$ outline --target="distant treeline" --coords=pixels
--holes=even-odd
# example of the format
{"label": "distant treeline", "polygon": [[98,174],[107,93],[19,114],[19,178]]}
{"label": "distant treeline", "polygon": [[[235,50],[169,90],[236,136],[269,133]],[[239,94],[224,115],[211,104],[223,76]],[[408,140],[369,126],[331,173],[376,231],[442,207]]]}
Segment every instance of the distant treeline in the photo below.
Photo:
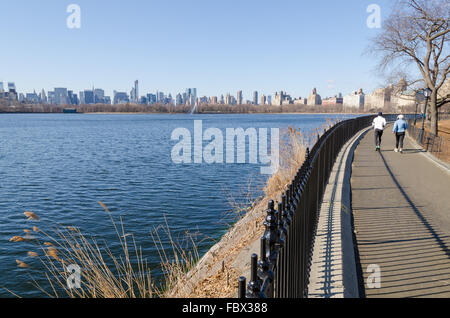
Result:
{"label": "distant treeline", "polygon": [[[201,105],[197,107],[195,112],[200,114],[221,113],[229,114],[238,113],[248,114],[255,113],[360,113],[364,112],[369,113],[375,113],[381,109],[372,109],[364,111],[354,108],[343,107],[343,105],[329,105],[325,106],[321,105],[313,106],[291,104],[282,106],[266,105],[222,105],[212,104],[210,105]],[[175,113],[191,113],[193,106],[181,105],[178,106],[157,104],[151,105],[122,104],[120,105],[96,104],[94,105],[80,105],[76,107],[77,111],[81,113]],[[64,109],[75,107],[72,105],[63,105],[59,106],[55,105],[21,104],[15,104],[12,106],[0,103],[0,112],[7,113],[62,113]],[[414,109],[405,109],[402,111],[414,112]]]}

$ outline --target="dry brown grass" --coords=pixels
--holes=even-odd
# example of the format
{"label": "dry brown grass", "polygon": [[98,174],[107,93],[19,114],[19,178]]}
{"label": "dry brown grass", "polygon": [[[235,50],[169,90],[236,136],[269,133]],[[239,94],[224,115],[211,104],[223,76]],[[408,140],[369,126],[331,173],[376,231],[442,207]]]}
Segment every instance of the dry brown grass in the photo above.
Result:
{"label": "dry brown grass", "polygon": [[[154,244],[157,248],[161,263],[161,267],[164,275],[164,284],[159,288],[155,288],[157,296],[161,298],[170,298],[174,296],[173,293],[174,287],[185,282],[187,277],[187,273],[195,266],[199,259],[198,251],[196,245],[195,236],[185,232],[185,244],[179,241],[173,239],[167,220],[165,220],[165,226],[157,228],[151,234]],[[160,232],[161,230],[164,235],[169,238],[171,248],[170,255],[163,245]]]}
{"label": "dry brown grass", "polygon": [[[151,272],[146,260],[135,242],[133,235],[126,233],[121,219],[118,226],[105,204],[99,202],[109,217],[114,228],[121,251],[120,255],[114,255],[107,245],[100,246],[95,239],[82,233],[78,228],[70,226],[51,228],[47,231],[32,227],[37,236],[28,239],[18,236],[11,237],[10,241],[15,243],[22,242],[32,243],[36,250],[26,252],[27,257],[39,259],[44,271],[48,287],[44,287],[33,279],[34,286],[49,298],[142,298],[165,297],[167,293],[177,281],[182,279],[186,273],[198,259],[198,254],[191,236],[191,252],[187,252],[181,245],[172,238],[168,224],[163,233],[171,239],[172,251],[164,250],[160,234],[161,227],[155,230],[152,236],[161,258],[161,265],[164,276],[162,284],[157,286],[152,279]],[[70,289],[67,283],[73,273],[67,267],[71,265],[77,265],[81,270],[81,288]],[[29,221],[38,222],[39,217],[31,212],[26,212]],[[19,268],[28,269],[30,265],[21,260],[15,260]],[[44,224],[42,228],[47,228]]]}
{"label": "dry brown grass", "polygon": [[282,191],[288,187],[305,158],[307,145],[305,145],[305,140],[301,132],[301,130],[293,128],[289,128],[285,134],[287,137],[282,140],[280,146],[280,168],[277,173],[273,174],[268,180],[266,185],[264,191],[266,197],[278,198]]}

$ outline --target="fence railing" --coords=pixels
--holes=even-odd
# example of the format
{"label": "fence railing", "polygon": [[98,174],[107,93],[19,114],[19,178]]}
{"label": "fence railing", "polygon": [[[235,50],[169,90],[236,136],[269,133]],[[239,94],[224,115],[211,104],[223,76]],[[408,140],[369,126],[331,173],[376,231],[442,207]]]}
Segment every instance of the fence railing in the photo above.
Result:
{"label": "fence railing", "polygon": [[438,119],[439,121],[446,120],[450,120],[450,113],[442,113],[444,112],[440,113],[442,112],[438,113]]}
{"label": "fence railing", "polygon": [[414,139],[425,151],[432,153],[436,157],[445,161],[450,162],[450,139],[435,135],[425,129],[422,129],[422,125],[417,122],[414,126],[414,120],[410,120],[407,131],[410,137]]}
{"label": "fence railing", "polygon": [[[343,145],[359,131],[371,125],[374,116],[365,116],[343,121],[331,128],[322,135],[312,149],[307,151],[306,159],[288,188],[283,194],[281,200],[276,207],[274,201],[269,202],[265,224],[266,230],[261,239],[260,260],[257,254],[251,255],[251,276],[248,285],[244,276],[239,279],[239,298],[305,298],[308,292],[309,276],[314,238],[320,205],[335,161]],[[389,120],[396,119],[393,115],[387,118]]]}

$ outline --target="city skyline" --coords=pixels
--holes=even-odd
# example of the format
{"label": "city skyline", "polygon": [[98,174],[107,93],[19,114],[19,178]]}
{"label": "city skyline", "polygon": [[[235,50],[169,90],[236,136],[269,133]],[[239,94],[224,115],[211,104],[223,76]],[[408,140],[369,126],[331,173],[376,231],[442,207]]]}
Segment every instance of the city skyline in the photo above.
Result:
{"label": "city skyline", "polygon": [[[98,86],[103,88],[108,96],[112,96],[113,90],[130,92],[129,82],[139,77],[139,91],[144,92],[155,91],[182,92],[187,84],[201,89],[201,95],[212,96],[243,91],[245,100],[252,100],[254,91],[267,94],[282,90],[289,91],[294,96],[306,96],[314,86],[326,96],[331,96],[338,92],[350,92],[359,87],[372,90],[380,86],[381,81],[374,70],[375,62],[362,54],[369,41],[380,30],[367,27],[369,1],[352,0],[342,4],[326,1],[318,1],[314,3],[294,1],[248,1],[244,3],[236,1],[216,2],[198,0],[190,5],[180,0],[120,3],[77,1],[81,9],[81,29],[69,29],[66,25],[68,3],[50,0],[37,4],[22,0],[4,4],[4,10],[0,10],[0,26],[10,31],[4,36],[9,49],[0,51],[0,59],[3,63],[0,80],[17,82],[24,91],[39,91],[43,88],[68,87],[78,92]],[[378,1],[383,17],[389,13],[390,1]]]}
{"label": "city skyline", "polygon": [[[102,97],[105,96],[113,98],[116,93],[126,93],[130,103],[137,103],[139,99],[153,93],[156,97],[160,93],[171,95],[176,101],[176,96],[181,92],[191,90],[195,90],[194,98],[207,96],[208,97],[220,97],[222,94],[224,97],[228,94],[236,99],[236,104],[241,104],[240,101],[243,102],[251,101],[260,105],[261,97],[267,98],[272,96],[279,92],[286,92],[286,90],[274,90],[266,92],[259,90],[248,91],[246,95],[244,90],[237,90],[236,94],[230,91],[225,91],[217,92],[211,95],[207,95],[202,93],[198,94],[197,92],[197,88],[183,88],[177,92],[166,91],[159,89],[151,89],[142,94],[139,95],[139,86],[140,80],[135,80],[130,92],[128,88],[113,89],[110,95],[105,89],[96,87],[94,84],[91,88],[86,88],[78,91],[78,90],[72,88],[59,86],[51,88],[47,88],[43,87],[34,89],[30,91],[26,91],[23,89],[16,89],[16,81],[3,81],[0,77],[0,91],[5,91],[5,83],[8,85],[12,84],[17,93],[22,93],[23,95],[35,93],[39,95],[41,91],[49,92],[53,92],[56,90],[64,89],[68,92],[77,92],[81,93],[87,91],[98,91]],[[299,97],[308,97],[312,89],[318,89],[312,86],[310,88],[302,89],[302,91],[309,92],[302,95],[298,95],[290,94]],[[343,93],[343,92],[334,89],[330,95],[325,95],[325,98],[331,98]],[[359,87],[344,93],[350,94],[361,88]],[[137,93],[137,99],[133,98]],[[98,96],[98,93],[93,95]]]}
{"label": "city skyline", "polygon": [[[298,96],[292,96],[285,91],[276,91],[272,94],[267,95],[258,91],[253,91],[251,95],[251,99],[244,99],[242,90],[237,91],[236,95],[230,93],[222,94],[217,94],[210,96],[198,94],[197,88],[187,88],[183,93],[179,92],[175,94],[163,92],[156,90],[156,93],[147,92],[142,95],[139,94],[139,80],[135,80],[130,92],[114,90],[112,96],[105,95],[105,90],[94,86],[90,89],[83,90],[77,93],[69,88],[61,87],[57,87],[52,90],[47,90],[43,89],[37,94],[35,89],[31,92],[21,92],[16,86],[15,82],[7,82],[8,89],[4,91],[4,83],[0,80],[0,99],[5,99],[26,104],[72,105],[109,104],[115,105],[122,104],[150,104],[183,105],[217,104],[234,105],[277,105],[279,106],[292,104],[303,105],[322,105],[322,100],[325,105],[336,104],[342,104],[343,100],[343,96],[341,92],[323,98],[317,93],[317,89],[313,88],[310,95]],[[352,96],[364,94],[362,88],[357,91],[353,91],[347,96],[353,99]]]}

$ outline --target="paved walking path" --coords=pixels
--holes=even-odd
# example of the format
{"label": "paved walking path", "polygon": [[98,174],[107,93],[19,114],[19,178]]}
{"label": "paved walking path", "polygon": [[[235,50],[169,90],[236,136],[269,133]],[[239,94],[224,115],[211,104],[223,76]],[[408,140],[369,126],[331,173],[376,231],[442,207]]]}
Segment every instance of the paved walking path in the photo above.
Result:
{"label": "paved walking path", "polygon": [[[390,125],[384,133],[381,153],[375,152],[373,132],[369,132],[361,141],[355,152],[352,170],[351,186],[354,223],[360,266],[360,273],[364,280],[361,284],[362,297],[450,297],[450,173],[429,159],[406,138],[404,154],[394,153],[395,139]],[[381,273],[380,288],[368,288],[368,282],[376,283],[373,269],[379,266]],[[369,265],[377,265],[371,269],[368,273]]]}

